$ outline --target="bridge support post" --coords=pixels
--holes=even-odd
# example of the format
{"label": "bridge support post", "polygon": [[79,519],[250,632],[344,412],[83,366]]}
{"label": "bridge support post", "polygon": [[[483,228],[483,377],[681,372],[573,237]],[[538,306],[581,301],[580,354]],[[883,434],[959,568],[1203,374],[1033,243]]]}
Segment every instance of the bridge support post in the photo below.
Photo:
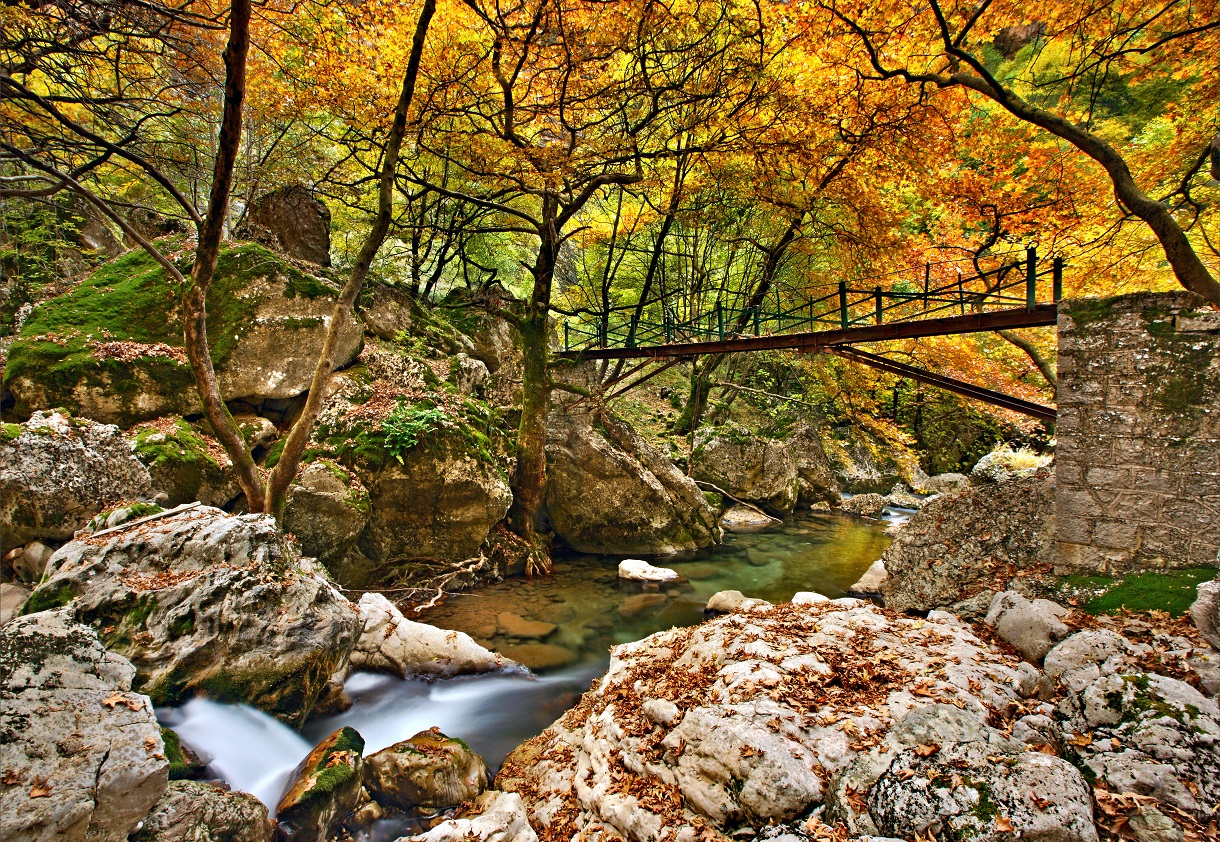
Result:
{"label": "bridge support post", "polygon": [[715,307],[715,312],[719,339],[723,341],[725,337],[723,308],[721,304],[718,300]]}
{"label": "bridge support post", "polygon": [[838,286],[840,309],[840,321],[842,330],[848,327],[847,292],[846,283],[841,281]]}
{"label": "bridge support post", "polygon": [[1027,311],[1033,311],[1036,305],[1036,248],[1032,246],[1027,248],[1026,263],[1026,307]]}
{"label": "bridge support post", "polygon": [[882,288],[878,285],[875,289],[875,323],[879,325],[882,323],[883,313],[883,307]]}
{"label": "bridge support post", "polygon": [[1053,302],[1058,303],[1062,298],[1062,288],[1064,261],[1062,257],[1057,256],[1053,260]]}

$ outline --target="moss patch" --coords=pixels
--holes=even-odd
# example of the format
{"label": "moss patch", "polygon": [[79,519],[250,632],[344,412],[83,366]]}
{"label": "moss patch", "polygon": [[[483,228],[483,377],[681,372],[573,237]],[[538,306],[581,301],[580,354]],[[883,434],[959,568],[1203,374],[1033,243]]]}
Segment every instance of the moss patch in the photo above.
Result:
{"label": "moss patch", "polygon": [[1072,591],[1098,594],[1083,605],[1084,610],[1093,614],[1108,614],[1124,609],[1135,611],[1165,610],[1174,616],[1180,616],[1188,610],[1197,597],[1197,585],[1215,578],[1216,568],[1201,567],[1159,572],[1150,572],[1118,579],[1102,576],[1069,576],[1060,580],[1059,592]]}
{"label": "moss patch", "polygon": [[18,424],[5,422],[0,425],[0,442],[6,442],[14,440],[24,432],[24,428]]}
{"label": "moss patch", "polygon": [[36,589],[27,600],[22,609],[22,614],[27,615],[61,607],[69,603],[75,596],[75,592],[70,582],[66,580],[61,580],[46,587]]}

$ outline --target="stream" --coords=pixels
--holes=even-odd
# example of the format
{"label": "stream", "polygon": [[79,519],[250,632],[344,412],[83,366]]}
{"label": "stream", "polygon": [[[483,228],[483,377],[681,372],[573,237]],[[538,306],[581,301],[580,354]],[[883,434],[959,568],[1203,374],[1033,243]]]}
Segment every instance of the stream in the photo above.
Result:
{"label": "stream", "polygon": [[[300,734],[255,709],[197,698],[178,708],[158,710],[158,718],[209,763],[209,773],[237,789],[252,793],[272,809],[297,764],[317,742],[341,726],[352,726],[366,739],[365,756],[433,726],[464,741],[483,756],[493,774],[511,749],[550,726],[605,670],[611,645],[637,640],[662,629],[699,623],[708,597],[727,588],[774,602],[787,601],[798,591],[817,591],[832,598],[841,597],[890,543],[881,524],[831,514],[804,512],[791,515],[782,526],[764,532],[727,534],[719,547],[686,556],[652,560],[685,576],[688,582],[650,593],[618,582],[616,571],[622,556],[557,555],[554,576],[530,580],[515,578],[450,597],[444,604],[409,618],[465,632],[483,644],[534,668],[536,676],[493,674],[426,682],[363,672],[353,673],[344,686],[354,705],[347,712],[310,719]],[[542,641],[508,636],[497,618],[504,613],[555,625]],[[887,514],[890,521],[908,514],[900,512]]]}

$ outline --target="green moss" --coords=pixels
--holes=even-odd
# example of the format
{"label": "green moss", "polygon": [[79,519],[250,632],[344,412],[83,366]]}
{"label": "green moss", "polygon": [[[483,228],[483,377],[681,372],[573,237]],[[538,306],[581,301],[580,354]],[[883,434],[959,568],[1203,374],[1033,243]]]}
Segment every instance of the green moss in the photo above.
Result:
{"label": "green moss", "polygon": [[8,423],[0,423],[0,442],[6,442],[14,440],[24,432],[24,428],[20,424]]}
{"label": "green moss", "polygon": [[165,756],[169,764],[169,780],[180,780],[191,779],[197,776],[202,769],[202,765],[195,756],[181,745],[180,738],[172,729],[161,727],[161,734],[165,749]]}
{"label": "green moss", "polygon": [[[1145,573],[1122,579],[1108,587],[1104,592],[1084,605],[1085,610],[1093,614],[1111,613],[1125,608],[1134,611],[1164,610],[1175,616],[1180,616],[1188,610],[1197,597],[1197,585],[1216,577],[1216,568],[1201,567],[1158,572]],[[1101,581],[1105,577],[1093,577]]]}
{"label": "green moss", "polygon": [[312,786],[301,795],[297,803],[302,804],[316,800],[330,795],[355,775],[355,770],[350,766],[344,763],[340,763],[324,769],[314,778]]}
{"label": "green moss", "polygon": [[150,593],[146,593],[137,598],[132,608],[128,610],[123,620],[124,624],[133,629],[145,627],[148,620],[157,607],[156,597]]}
{"label": "green moss", "polygon": [[169,624],[168,629],[171,635],[175,638],[186,636],[194,630],[195,626],[195,617],[193,611],[188,611],[176,618]]}
{"label": "green moss", "polygon": [[62,607],[72,601],[75,596],[74,588],[68,580],[62,579],[47,586],[36,589],[27,600],[22,609],[22,614],[27,615]]}
{"label": "green moss", "polygon": [[353,728],[345,726],[339,731],[335,741],[331,748],[329,753],[348,751],[353,751],[358,754],[363,752],[365,744],[363,737]]}
{"label": "green moss", "polygon": [[1135,687],[1130,700],[1126,700],[1124,691],[1113,691],[1107,695],[1107,704],[1112,708],[1123,712],[1122,722],[1134,722],[1142,719],[1166,717],[1188,725],[1187,719],[1198,715],[1198,710],[1189,705],[1185,711],[1171,705],[1155,695],[1151,689],[1151,681],[1146,674],[1123,676],[1124,684]]}
{"label": "green moss", "polygon": [[159,505],[150,503],[136,502],[126,507],[129,513],[131,519],[137,519],[161,513],[164,509]]}
{"label": "green moss", "polygon": [[308,317],[302,318],[290,317],[283,320],[283,325],[290,329],[306,329],[318,327],[324,323],[322,319],[317,317]]}
{"label": "green moss", "polygon": [[1072,300],[1065,309],[1067,314],[1079,328],[1108,318],[1112,315],[1115,304],[1124,299],[1127,296],[1119,295],[1099,298],[1084,298]]}

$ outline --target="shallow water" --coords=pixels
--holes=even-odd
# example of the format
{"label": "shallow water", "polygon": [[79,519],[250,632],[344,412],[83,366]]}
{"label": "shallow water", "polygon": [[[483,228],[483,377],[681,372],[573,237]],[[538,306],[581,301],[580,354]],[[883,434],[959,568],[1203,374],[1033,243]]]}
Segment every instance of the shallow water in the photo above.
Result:
{"label": "shallow water", "polygon": [[[566,711],[605,669],[610,645],[639,639],[659,630],[701,622],[706,599],[718,591],[732,589],[773,602],[786,601],[799,591],[816,591],[833,598],[845,595],[847,589],[889,545],[883,526],[830,514],[801,513],[772,531],[727,535],[721,547],[679,558],[652,561],[675,569],[689,581],[651,594],[618,583],[616,569],[623,556],[570,556],[557,558],[555,576],[532,580],[514,579],[451,597],[447,603],[411,618],[466,632],[508,656],[552,664],[532,678],[520,675],[473,676],[430,682],[363,673],[353,673],[345,686],[354,706],[344,713],[310,719],[300,736],[267,715],[249,708],[196,699],[177,709],[158,711],[158,717],[210,763],[210,773],[274,806],[293,769],[316,742],[343,725],[354,727],[366,739],[366,755],[436,725],[446,734],[463,739],[484,757],[493,773],[513,747],[539,733]],[[496,619],[504,611],[557,626],[544,640],[518,640],[501,633]]]}

